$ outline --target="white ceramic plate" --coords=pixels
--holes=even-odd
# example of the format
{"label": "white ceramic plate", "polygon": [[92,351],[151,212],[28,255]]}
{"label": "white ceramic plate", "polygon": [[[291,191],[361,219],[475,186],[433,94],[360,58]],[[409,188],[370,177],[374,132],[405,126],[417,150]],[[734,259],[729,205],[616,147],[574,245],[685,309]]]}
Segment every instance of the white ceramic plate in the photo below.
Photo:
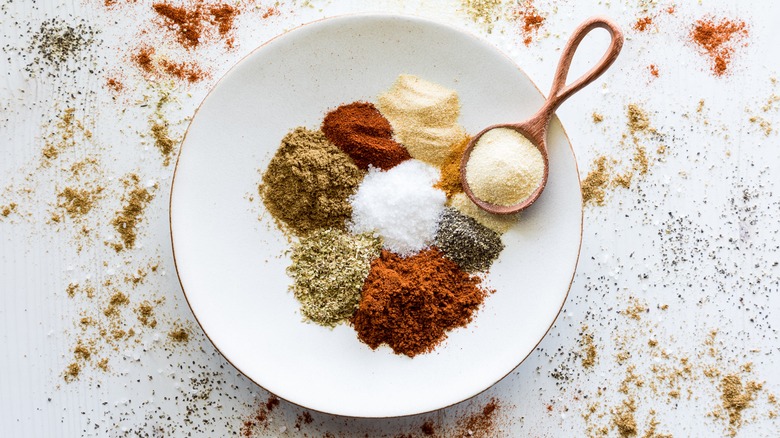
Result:
{"label": "white ceramic plate", "polygon": [[265,44],[236,65],[211,91],[191,121],[177,165],[171,198],[171,226],[177,271],[188,301],[203,330],[228,361],[256,383],[280,397],[313,410],[358,417],[387,417],[421,413],[450,405],[480,393],[512,371],[532,351],[551,326],[565,301],[575,270],[581,242],[582,212],[580,188],[575,158],[561,124],[554,118],[549,134],[550,180],[540,200],[523,214],[522,221],[503,237],[506,248],[490,271],[489,284],[496,289],[468,327],[451,332],[447,340],[432,353],[410,358],[393,354],[387,346],[374,351],[359,341],[352,327],[342,325],[333,330],[301,322],[296,300],[287,290],[288,243],[256,198],[250,204],[246,194],[256,194],[260,168],[264,170],[285,133],[297,126],[319,127],[326,110],[354,100],[373,100],[402,73],[410,73],[457,90],[462,102],[461,124],[472,134],[493,123],[520,121],[533,114],[545,99],[532,82],[516,65],[489,44],[461,31],[417,18],[377,15],[331,18],[300,27]]}

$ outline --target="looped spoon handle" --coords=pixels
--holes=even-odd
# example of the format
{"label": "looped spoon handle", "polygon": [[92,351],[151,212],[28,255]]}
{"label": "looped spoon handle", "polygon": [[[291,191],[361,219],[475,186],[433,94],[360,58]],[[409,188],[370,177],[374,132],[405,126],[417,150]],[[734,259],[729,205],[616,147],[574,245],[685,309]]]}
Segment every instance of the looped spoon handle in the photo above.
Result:
{"label": "looped spoon handle", "polygon": [[[537,113],[529,119],[521,123],[493,125],[483,130],[473,137],[464,152],[461,160],[460,173],[461,184],[466,195],[482,210],[495,214],[511,214],[525,209],[536,201],[546,185],[549,172],[549,161],[546,140],[550,120],[558,107],[575,93],[601,76],[615,61],[623,45],[623,35],[619,27],[609,19],[602,17],[592,17],[580,25],[574,32],[564,49],[555,74],[549,96]],[[532,194],[518,204],[506,206],[489,203],[476,197],[469,186],[466,176],[466,169],[472,150],[483,134],[495,128],[508,128],[513,129],[529,139],[537,148],[541,154],[544,162],[544,169],[541,183]],[[597,64],[570,85],[565,85],[572,60],[579,45],[588,33],[597,28],[605,29],[610,33],[611,39],[609,47]]]}
{"label": "looped spoon handle", "polygon": [[[546,134],[550,120],[558,107],[572,95],[600,77],[614,62],[621,50],[624,40],[621,29],[612,21],[603,17],[592,17],[580,25],[574,32],[563,50],[552,84],[548,98],[539,111],[529,119],[514,126],[525,132],[528,138],[538,145],[546,145]],[[565,85],[571,63],[578,47],[581,42],[595,28],[601,28],[607,30],[610,34],[611,39],[609,47],[598,63],[574,82],[567,86]]]}

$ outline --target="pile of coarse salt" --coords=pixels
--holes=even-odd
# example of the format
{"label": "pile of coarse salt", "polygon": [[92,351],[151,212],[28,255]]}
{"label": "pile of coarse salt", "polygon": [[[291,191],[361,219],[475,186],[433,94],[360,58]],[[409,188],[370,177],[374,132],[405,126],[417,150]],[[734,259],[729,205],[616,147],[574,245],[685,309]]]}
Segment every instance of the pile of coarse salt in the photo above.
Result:
{"label": "pile of coarse salt", "polygon": [[429,246],[435,237],[438,219],[445,206],[446,196],[444,192],[433,187],[439,176],[438,169],[413,158],[385,171],[371,167],[356,192],[350,199],[352,207],[352,215],[350,231],[357,234],[371,231],[383,239],[385,248],[401,256],[412,255]]}

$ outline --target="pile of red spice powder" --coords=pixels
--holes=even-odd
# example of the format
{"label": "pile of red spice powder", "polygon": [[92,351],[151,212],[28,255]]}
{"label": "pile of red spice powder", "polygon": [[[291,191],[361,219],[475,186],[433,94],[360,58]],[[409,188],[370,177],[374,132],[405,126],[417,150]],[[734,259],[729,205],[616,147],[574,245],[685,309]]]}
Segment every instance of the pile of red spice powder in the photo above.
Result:
{"label": "pile of red spice powder", "polygon": [[721,76],[727,72],[733,54],[735,50],[735,45],[748,36],[747,26],[744,21],[724,18],[718,21],[711,17],[702,19],[696,22],[690,34],[691,40],[695,43],[711,58],[712,64],[712,70],[717,76]]}
{"label": "pile of red spice powder", "polygon": [[393,131],[389,121],[377,110],[373,104],[366,102],[355,102],[340,106],[326,115],[322,125],[322,131],[329,140],[352,158],[358,167],[365,170],[370,165],[385,170],[389,169],[411,157],[405,147],[392,139]]}
{"label": "pile of red spice powder", "polygon": [[434,246],[411,257],[403,258],[384,249],[379,258],[372,262],[370,272],[363,287],[360,305],[352,320],[359,339],[375,350],[383,343],[389,345],[395,353],[413,357],[418,354],[429,352],[446,338],[446,332],[457,327],[462,327],[468,324],[486,296],[486,291],[480,287],[481,280],[462,271],[455,262],[448,259]]}

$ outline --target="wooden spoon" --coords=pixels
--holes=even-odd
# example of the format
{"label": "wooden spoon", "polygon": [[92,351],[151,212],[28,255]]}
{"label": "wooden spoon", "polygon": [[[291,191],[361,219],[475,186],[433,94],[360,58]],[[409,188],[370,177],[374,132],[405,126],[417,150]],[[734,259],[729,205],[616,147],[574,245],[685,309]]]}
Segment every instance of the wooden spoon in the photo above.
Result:
{"label": "wooden spoon", "polygon": [[[556,109],[569,97],[595,80],[614,63],[622,47],[624,39],[620,28],[612,21],[603,17],[592,17],[580,25],[574,32],[564,49],[555,74],[549,96],[539,111],[529,119],[521,123],[494,125],[486,128],[473,137],[464,152],[460,166],[460,178],[465,194],[480,208],[492,214],[511,214],[525,209],[537,200],[546,185],[549,171],[549,161],[546,140],[549,123]],[[517,131],[537,147],[543,157],[544,169],[542,180],[538,188],[518,204],[507,206],[494,204],[478,199],[470,189],[466,175],[467,164],[473,149],[482,135],[495,128],[508,128]],[[579,44],[590,31],[597,28],[604,28],[610,33],[611,41],[608,50],[597,64],[571,85],[565,86],[570,65]]]}

